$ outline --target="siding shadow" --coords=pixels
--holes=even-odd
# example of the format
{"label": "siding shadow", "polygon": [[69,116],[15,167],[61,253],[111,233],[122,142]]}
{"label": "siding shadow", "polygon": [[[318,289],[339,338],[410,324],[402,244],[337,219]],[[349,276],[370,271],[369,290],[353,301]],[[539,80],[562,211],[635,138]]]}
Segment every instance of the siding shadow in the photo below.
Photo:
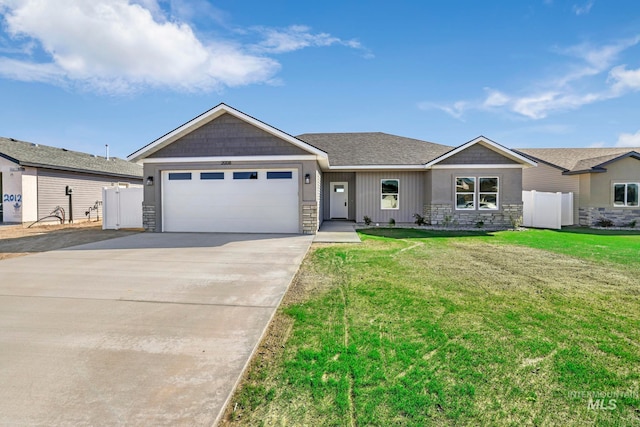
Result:
{"label": "siding shadow", "polygon": [[583,234],[590,235],[617,236],[636,236],[640,235],[640,229],[629,229],[631,228],[623,229],[609,229],[599,228],[597,229],[585,227],[562,227],[562,230],[553,230],[559,233]]}

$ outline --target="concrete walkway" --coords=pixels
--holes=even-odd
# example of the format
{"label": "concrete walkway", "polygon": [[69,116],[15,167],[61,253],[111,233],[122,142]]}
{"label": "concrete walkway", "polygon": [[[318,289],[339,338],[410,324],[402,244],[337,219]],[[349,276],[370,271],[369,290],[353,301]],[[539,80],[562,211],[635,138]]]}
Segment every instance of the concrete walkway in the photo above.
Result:
{"label": "concrete walkway", "polygon": [[210,426],[218,421],[224,407],[271,319],[310,245],[313,236],[284,235],[154,233],[142,233],[135,235],[44,253],[0,261],[0,424],[16,426],[33,425],[171,425]]}
{"label": "concrete walkway", "polygon": [[361,243],[361,240],[355,230],[355,223],[350,221],[324,221],[314,239],[314,242],[333,243]]}

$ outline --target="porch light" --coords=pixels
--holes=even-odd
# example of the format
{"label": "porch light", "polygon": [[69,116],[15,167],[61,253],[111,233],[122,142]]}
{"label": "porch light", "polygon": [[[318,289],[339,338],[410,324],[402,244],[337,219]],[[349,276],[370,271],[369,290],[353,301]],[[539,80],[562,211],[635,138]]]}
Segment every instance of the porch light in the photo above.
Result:
{"label": "porch light", "polygon": [[306,173],[308,174],[305,174],[305,184],[310,184],[310,174]]}
{"label": "porch light", "polygon": [[146,185],[149,186],[153,186],[154,182],[154,177],[152,176],[148,176],[146,179]]}

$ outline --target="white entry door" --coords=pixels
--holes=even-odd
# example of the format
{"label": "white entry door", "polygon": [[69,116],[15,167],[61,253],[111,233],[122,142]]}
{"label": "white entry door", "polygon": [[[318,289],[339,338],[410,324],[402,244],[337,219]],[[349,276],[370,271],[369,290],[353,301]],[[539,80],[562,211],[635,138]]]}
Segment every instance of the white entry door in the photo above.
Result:
{"label": "white entry door", "polygon": [[330,200],[330,217],[337,219],[348,219],[348,182],[330,182],[330,188],[331,193]]}

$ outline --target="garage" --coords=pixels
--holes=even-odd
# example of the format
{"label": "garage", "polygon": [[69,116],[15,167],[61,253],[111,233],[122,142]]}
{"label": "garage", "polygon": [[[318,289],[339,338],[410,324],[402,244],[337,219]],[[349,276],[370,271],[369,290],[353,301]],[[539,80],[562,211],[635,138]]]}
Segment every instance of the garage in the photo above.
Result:
{"label": "garage", "polygon": [[168,170],[162,172],[162,217],[163,231],[176,232],[244,232],[267,233],[299,233],[299,175],[297,169],[226,169],[224,170]]}

